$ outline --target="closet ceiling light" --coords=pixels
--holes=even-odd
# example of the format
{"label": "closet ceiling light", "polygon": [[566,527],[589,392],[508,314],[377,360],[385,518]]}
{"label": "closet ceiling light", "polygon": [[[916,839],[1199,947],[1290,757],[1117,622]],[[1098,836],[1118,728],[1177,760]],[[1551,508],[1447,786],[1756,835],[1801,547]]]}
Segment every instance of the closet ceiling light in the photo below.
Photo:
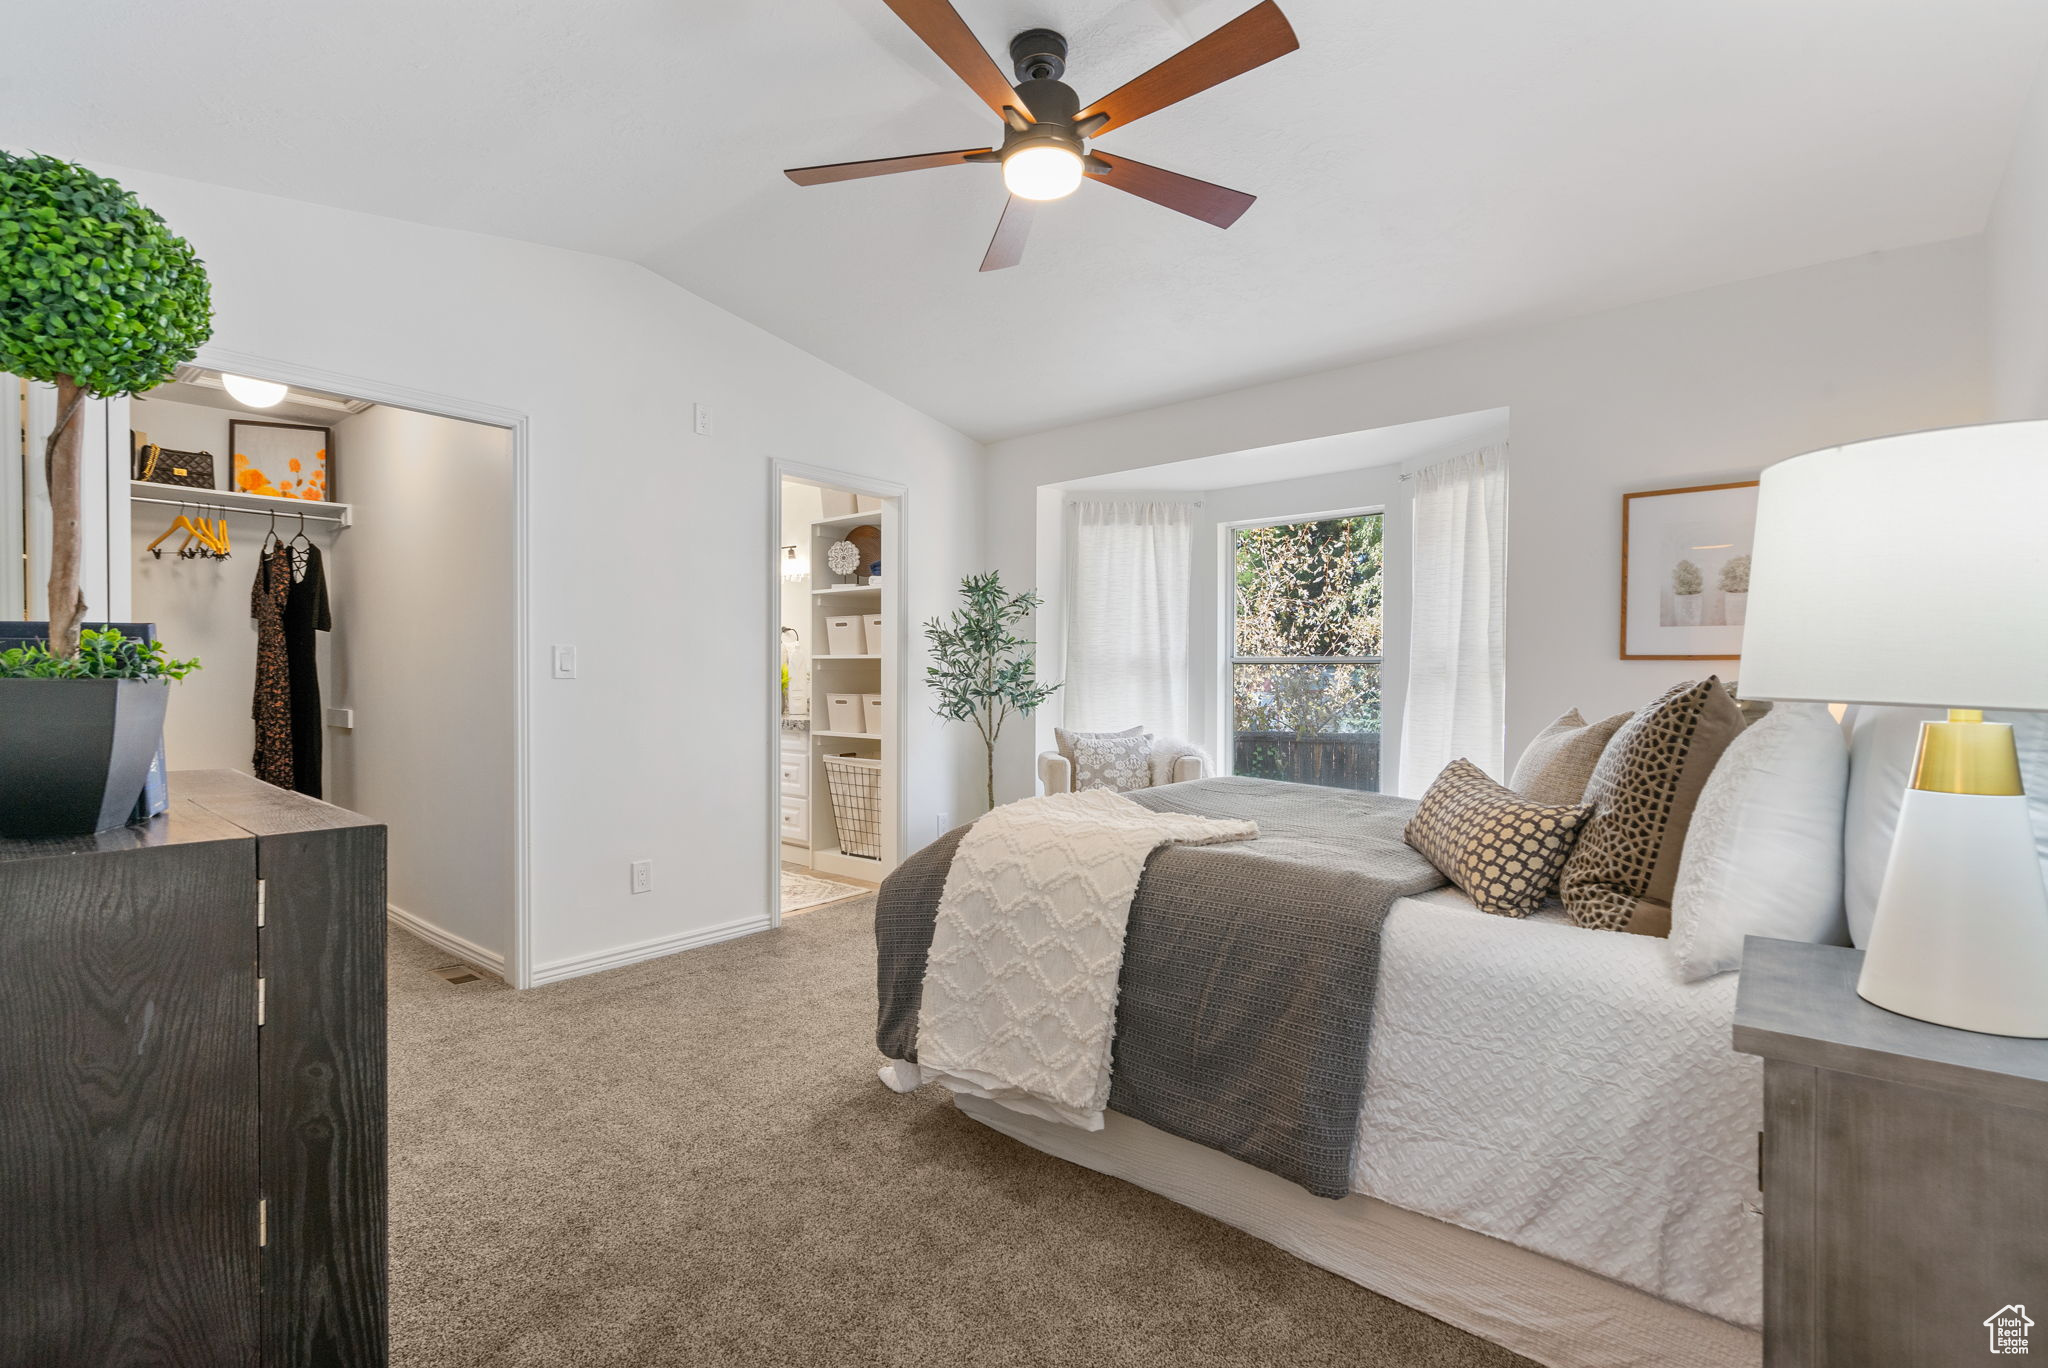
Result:
{"label": "closet ceiling light", "polygon": [[221,383],[228,394],[244,405],[253,408],[267,408],[275,406],[286,397],[289,388],[284,384],[231,374],[221,373]]}

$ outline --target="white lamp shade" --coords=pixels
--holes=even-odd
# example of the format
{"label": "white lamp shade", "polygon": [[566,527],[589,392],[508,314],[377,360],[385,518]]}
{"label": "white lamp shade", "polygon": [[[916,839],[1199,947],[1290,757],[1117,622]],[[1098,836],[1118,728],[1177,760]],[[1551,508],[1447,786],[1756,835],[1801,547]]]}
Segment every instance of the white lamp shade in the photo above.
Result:
{"label": "white lamp shade", "polygon": [[1872,440],[1809,453],[1770,467],[1761,476],[1740,679],[1745,696],[1788,700],[2048,711],[2048,420],[1934,430]]}

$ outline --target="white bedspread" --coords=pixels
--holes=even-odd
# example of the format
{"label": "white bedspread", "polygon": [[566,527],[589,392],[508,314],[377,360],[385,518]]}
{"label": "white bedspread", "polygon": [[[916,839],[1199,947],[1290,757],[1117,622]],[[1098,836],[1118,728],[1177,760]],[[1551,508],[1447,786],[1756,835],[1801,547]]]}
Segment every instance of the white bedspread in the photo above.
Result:
{"label": "white bedspread", "polygon": [[918,1020],[918,1065],[923,1078],[1039,1116],[1098,1131],[1111,1086],[1111,1054],[1126,924],[1146,858],[1160,846],[1250,840],[1258,835],[1256,823],[1153,811],[1106,789],[1025,799],[999,807],[976,822],[957,847],[937,910]]}
{"label": "white bedspread", "polygon": [[1681,984],[1664,940],[1579,929],[1550,913],[1519,921],[1480,913],[1453,889],[1397,901],[1387,923],[1354,1186],[1361,1193],[1564,1260],[1749,1328],[1761,1324],[1761,1217],[1756,1214],[1756,1135],[1761,1123],[1761,1062],[1729,1048],[1737,974]]}

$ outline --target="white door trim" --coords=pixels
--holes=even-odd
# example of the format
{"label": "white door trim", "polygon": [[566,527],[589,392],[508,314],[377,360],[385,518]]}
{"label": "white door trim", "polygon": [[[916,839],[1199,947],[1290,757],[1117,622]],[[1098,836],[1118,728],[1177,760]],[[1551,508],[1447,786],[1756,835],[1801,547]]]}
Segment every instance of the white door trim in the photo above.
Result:
{"label": "white door trim", "polygon": [[506,661],[515,687],[514,736],[510,739],[515,769],[514,896],[513,938],[505,978],[515,989],[532,986],[531,738],[530,699],[533,664],[529,655],[532,636],[529,543],[530,440],[528,415],[517,410],[210,345],[202,348],[195,363],[208,368],[290,384],[376,403],[506,429],[511,437],[514,505],[514,631]]}
{"label": "white door trim", "polygon": [[[901,856],[908,825],[909,787],[904,763],[907,686],[904,662],[907,657],[907,580],[904,555],[910,514],[908,486],[839,470],[776,458],[770,461],[767,540],[758,565],[774,567],[782,542],[782,488],[785,478],[887,500],[894,515],[883,520],[882,562],[884,566],[882,608],[886,646],[882,661],[882,686],[885,697],[885,720],[881,747],[885,782],[892,795],[893,820],[885,831],[885,864],[892,869]],[[767,715],[767,751],[764,775],[770,778],[765,816],[767,832],[767,900],[770,928],[780,927],[780,789],[772,779],[779,771],[781,731],[777,689],[768,686],[780,677],[781,596],[771,582],[768,597],[767,651],[761,693]],[[828,794],[812,793],[809,802],[830,801]]]}

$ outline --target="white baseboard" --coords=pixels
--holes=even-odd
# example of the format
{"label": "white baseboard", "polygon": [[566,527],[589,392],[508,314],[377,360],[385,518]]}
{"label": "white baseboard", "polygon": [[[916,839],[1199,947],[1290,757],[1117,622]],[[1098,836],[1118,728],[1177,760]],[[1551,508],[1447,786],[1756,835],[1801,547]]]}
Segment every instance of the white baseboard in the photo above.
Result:
{"label": "white baseboard", "polygon": [[474,967],[485,969],[501,979],[505,978],[504,956],[446,930],[394,904],[387,904],[387,916],[389,921],[417,938]]}
{"label": "white baseboard", "polygon": [[765,913],[759,915],[585,955],[535,965],[531,977],[532,986],[538,986],[656,958],[770,929],[771,917]]}

